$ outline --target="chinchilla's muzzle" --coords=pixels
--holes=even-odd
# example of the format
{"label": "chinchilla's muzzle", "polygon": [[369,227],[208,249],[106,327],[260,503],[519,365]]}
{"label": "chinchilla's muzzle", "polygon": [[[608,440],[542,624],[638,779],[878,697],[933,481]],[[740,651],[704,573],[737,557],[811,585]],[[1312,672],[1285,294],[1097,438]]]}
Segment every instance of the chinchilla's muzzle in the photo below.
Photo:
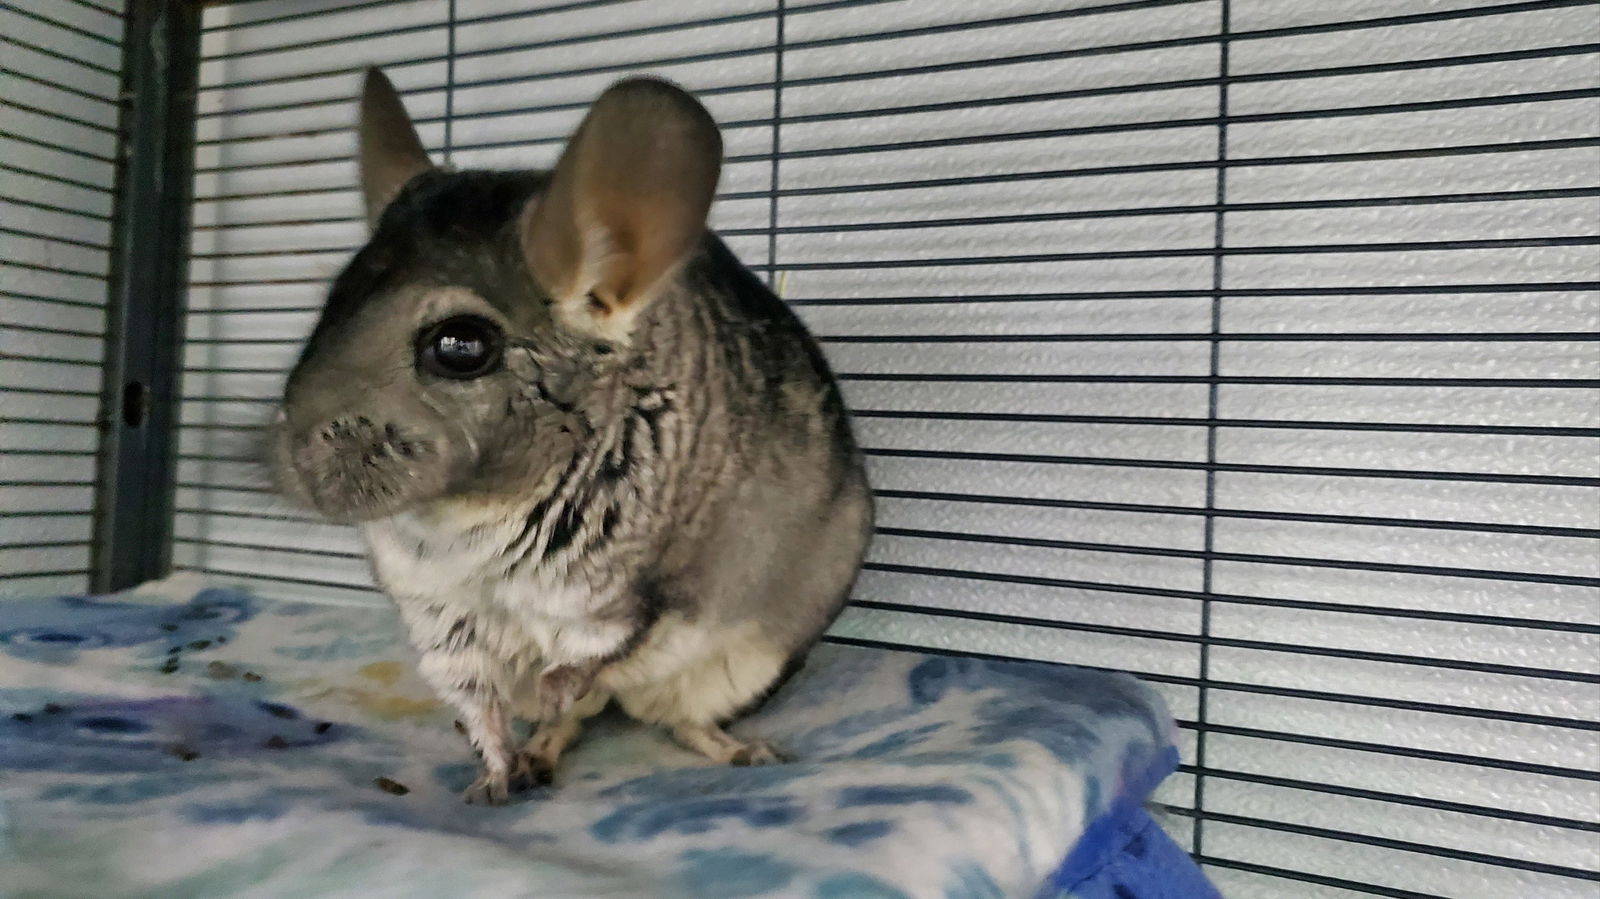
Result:
{"label": "chinchilla's muzzle", "polygon": [[289,416],[281,413],[275,425],[274,467],[282,489],[334,521],[352,522],[384,517],[415,501],[418,496],[437,495],[445,490],[449,465],[441,465],[435,442],[418,438],[392,421],[376,421],[365,415],[341,415],[300,426]]}

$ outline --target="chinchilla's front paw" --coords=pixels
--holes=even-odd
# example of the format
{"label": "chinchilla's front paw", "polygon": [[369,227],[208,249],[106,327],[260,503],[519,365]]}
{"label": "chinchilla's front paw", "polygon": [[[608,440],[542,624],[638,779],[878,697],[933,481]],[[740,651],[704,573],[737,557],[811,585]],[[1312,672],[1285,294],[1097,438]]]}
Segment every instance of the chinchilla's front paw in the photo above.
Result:
{"label": "chinchilla's front paw", "polygon": [[505,771],[496,772],[485,769],[475,781],[464,791],[463,798],[467,804],[493,806],[504,805],[510,796],[509,772]]}
{"label": "chinchilla's front paw", "polygon": [[542,757],[524,752],[515,755],[508,770],[496,772],[484,769],[475,781],[464,791],[463,798],[468,804],[496,806],[506,804],[512,796],[551,785],[553,778],[553,765]]}
{"label": "chinchilla's front paw", "polygon": [[554,778],[554,764],[543,756],[526,752],[521,752],[516,755],[508,780],[510,790],[516,794],[552,785]]}
{"label": "chinchilla's front paw", "polygon": [[731,766],[740,767],[782,764],[788,760],[786,756],[767,741],[757,739],[745,743],[733,752],[728,761]]}

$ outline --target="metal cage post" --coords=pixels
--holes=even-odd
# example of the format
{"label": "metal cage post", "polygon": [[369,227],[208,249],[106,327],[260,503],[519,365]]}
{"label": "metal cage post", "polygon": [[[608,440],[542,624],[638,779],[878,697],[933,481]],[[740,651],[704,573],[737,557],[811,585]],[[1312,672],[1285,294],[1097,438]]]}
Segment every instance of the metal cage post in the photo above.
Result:
{"label": "metal cage post", "polygon": [[130,0],[127,7],[120,121],[117,187],[113,224],[112,286],[108,306],[92,582],[95,591],[118,590],[165,574],[170,566],[173,498],[176,463],[176,427],[187,270],[200,30],[200,4],[187,0]]}

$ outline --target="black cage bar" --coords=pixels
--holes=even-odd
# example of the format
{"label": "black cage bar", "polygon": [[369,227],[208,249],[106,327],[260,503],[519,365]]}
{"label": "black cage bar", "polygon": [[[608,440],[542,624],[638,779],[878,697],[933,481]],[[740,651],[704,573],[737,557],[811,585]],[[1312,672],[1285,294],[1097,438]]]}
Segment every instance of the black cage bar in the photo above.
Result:
{"label": "black cage bar", "polygon": [[187,251],[201,11],[185,0],[130,0],[126,14],[121,130],[123,149],[118,180],[101,421],[101,458],[93,588],[102,591],[121,590],[165,575],[170,567],[178,393],[188,261]]}

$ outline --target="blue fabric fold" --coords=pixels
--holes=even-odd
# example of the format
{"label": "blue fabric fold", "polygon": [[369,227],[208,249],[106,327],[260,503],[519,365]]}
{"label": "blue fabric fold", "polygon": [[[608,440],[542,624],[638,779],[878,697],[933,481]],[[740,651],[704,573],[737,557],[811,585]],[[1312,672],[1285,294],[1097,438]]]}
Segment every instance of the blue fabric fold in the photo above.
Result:
{"label": "blue fabric fold", "polygon": [[414,657],[387,607],[340,607],[272,601],[178,577],[110,597],[56,597],[0,601],[0,861],[9,888],[28,896],[313,896],[347,894],[402,896],[964,897],[1035,896],[1108,899],[1202,896],[1198,869],[1144,815],[1139,806],[1176,764],[1172,718],[1153,689],[1126,675],[1058,666],[823,646],[762,711],[737,726],[781,745],[796,762],[759,768],[713,767],[651,729],[604,715],[563,763],[557,786],[500,809],[465,806],[458,797],[475,766],[446,709],[414,675]]}

